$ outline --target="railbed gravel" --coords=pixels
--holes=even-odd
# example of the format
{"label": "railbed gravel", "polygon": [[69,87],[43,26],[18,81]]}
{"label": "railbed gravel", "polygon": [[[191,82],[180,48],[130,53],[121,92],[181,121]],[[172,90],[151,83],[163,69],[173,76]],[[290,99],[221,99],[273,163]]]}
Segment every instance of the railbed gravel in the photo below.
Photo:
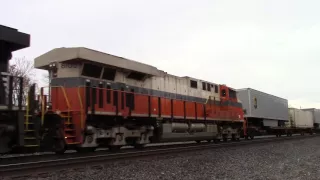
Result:
{"label": "railbed gravel", "polygon": [[139,180],[146,179],[151,180],[155,179],[168,180],[213,180],[217,179],[230,180],[246,180],[250,179],[259,180],[269,179],[308,180],[313,180],[320,179],[320,137],[312,137],[303,139],[278,142],[273,142],[265,144],[255,144],[243,146],[213,149],[208,149],[195,152],[188,152],[177,154],[160,155],[156,157],[148,157],[132,160],[123,160],[90,167],[75,169],[70,169],[62,171],[23,178],[31,180],[36,179],[41,179],[45,180],[50,179],[81,180],[81,179],[92,180],[108,179],[113,180]]}

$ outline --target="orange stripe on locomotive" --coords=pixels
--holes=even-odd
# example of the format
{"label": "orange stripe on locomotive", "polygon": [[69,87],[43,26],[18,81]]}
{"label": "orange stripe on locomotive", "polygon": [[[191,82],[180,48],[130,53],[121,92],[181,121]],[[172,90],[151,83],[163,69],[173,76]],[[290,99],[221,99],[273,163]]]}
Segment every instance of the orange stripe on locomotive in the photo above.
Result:
{"label": "orange stripe on locomotive", "polygon": [[[171,99],[143,94],[122,91],[103,88],[90,88],[90,101],[89,112],[91,112],[92,107],[91,103],[94,102],[94,109],[97,114],[112,115],[116,115],[116,111],[118,106],[118,116],[155,117],[171,118],[171,114],[174,119],[192,119],[223,120],[236,120],[243,119],[243,115],[242,108],[228,105],[216,105],[216,103],[209,103],[205,104],[196,102]],[[86,100],[85,87],[76,87],[64,88],[70,104],[70,109],[68,109],[62,88],[52,87],[51,94],[53,111],[65,111],[69,110],[75,112],[85,111]],[[133,107],[130,113],[127,98],[130,98],[129,94],[133,95]],[[237,98],[230,98],[230,102],[237,102]],[[92,99],[93,90],[95,93],[95,103]],[[221,104],[227,100],[221,100]],[[204,105],[206,110],[206,115],[204,112]],[[115,98],[117,99],[117,103],[115,102]],[[170,113],[173,109],[173,114]],[[79,94],[81,98],[79,100]]]}

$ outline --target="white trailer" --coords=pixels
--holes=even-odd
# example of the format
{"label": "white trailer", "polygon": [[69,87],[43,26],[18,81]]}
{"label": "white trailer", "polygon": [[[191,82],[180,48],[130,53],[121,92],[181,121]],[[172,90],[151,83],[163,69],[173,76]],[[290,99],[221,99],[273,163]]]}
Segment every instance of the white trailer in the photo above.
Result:
{"label": "white trailer", "polygon": [[319,129],[320,125],[320,109],[311,108],[309,109],[302,109],[305,111],[310,111],[312,113],[313,117],[314,128],[317,129]]}
{"label": "white trailer", "polygon": [[289,108],[289,122],[286,123],[287,128],[288,127],[299,128],[313,128],[314,124],[313,119],[313,113],[310,111],[303,110],[294,108]]}

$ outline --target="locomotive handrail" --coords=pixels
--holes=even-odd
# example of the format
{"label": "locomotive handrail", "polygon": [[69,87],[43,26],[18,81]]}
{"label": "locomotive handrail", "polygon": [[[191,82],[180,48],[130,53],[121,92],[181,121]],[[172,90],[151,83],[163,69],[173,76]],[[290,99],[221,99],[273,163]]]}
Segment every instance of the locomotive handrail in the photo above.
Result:
{"label": "locomotive handrail", "polygon": [[82,130],[83,128],[83,110],[84,112],[82,100],[80,92],[80,85],[78,88],[78,96],[80,104],[80,110],[81,108],[80,113],[80,117],[81,115],[80,119],[81,123],[80,122],[81,128]]}
{"label": "locomotive handrail", "polygon": [[44,100],[44,96],[42,93],[41,98],[41,125],[43,125],[44,119],[44,113],[45,109],[44,104],[45,104]]}
{"label": "locomotive handrail", "polygon": [[44,107],[45,109],[44,105],[45,107],[44,96],[44,92],[43,91],[44,87],[43,86],[40,90],[41,104],[41,125],[43,125],[44,119],[44,112],[45,110]]}
{"label": "locomotive handrail", "polygon": [[29,103],[30,105],[29,100],[29,96],[27,96],[27,100],[26,113],[26,118],[25,116],[26,120],[26,127],[25,125],[26,130],[28,130],[29,122],[29,105],[30,107]]}
{"label": "locomotive handrail", "polygon": [[[61,88],[65,99],[68,107],[68,109],[70,109],[70,105],[69,100],[66,93],[65,88],[62,86],[51,86],[48,88]],[[44,88],[43,86],[42,88]],[[43,97],[43,94],[42,95]]]}
{"label": "locomotive handrail", "polygon": [[[62,86],[50,86],[47,88],[61,88],[61,89],[63,93],[64,98],[66,102],[68,110],[68,116],[67,118],[69,123],[70,121],[70,109],[71,109],[69,100],[67,96],[67,94],[64,87]],[[43,125],[44,117],[44,111],[45,111],[44,107],[45,109],[44,104],[45,104],[44,99],[43,88],[45,87],[40,88],[42,89],[41,94],[41,102],[42,106],[41,111],[42,116],[41,119]]]}
{"label": "locomotive handrail", "polygon": [[65,99],[68,107],[68,110],[70,110],[70,105],[69,100],[66,93],[65,88],[62,86],[56,86],[61,88]]}
{"label": "locomotive handrail", "polygon": [[210,96],[205,100],[207,101],[203,104],[207,104],[210,99],[211,101],[211,97],[213,97],[215,102],[215,98],[214,96]]}
{"label": "locomotive handrail", "polygon": [[210,96],[205,100],[207,101],[203,104],[207,104],[210,99],[211,101],[211,96]]}
{"label": "locomotive handrail", "polygon": [[57,87],[61,87],[63,94],[67,104],[68,110],[68,117],[67,118],[69,124],[70,122],[70,105],[69,100],[66,93],[65,88],[63,86],[59,86]]}

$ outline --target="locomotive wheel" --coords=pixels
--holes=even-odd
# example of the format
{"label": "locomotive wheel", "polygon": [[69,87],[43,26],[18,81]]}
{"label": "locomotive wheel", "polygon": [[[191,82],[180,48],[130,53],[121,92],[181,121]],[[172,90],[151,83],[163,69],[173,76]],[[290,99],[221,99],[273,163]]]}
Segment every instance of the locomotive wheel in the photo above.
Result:
{"label": "locomotive wheel", "polygon": [[232,141],[236,141],[237,139],[236,140],[236,135],[234,133],[232,136]]}
{"label": "locomotive wheel", "polygon": [[62,130],[59,126],[58,124],[55,132],[56,137],[54,137],[53,147],[53,151],[57,154],[64,154],[64,153],[66,150],[66,146],[64,136]]}
{"label": "locomotive wheel", "polygon": [[227,139],[227,135],[222,135],[222,138],[223,142],[227,142],[228,138]]}
{"label": "locomotive wheel", "polygon": [[66,147],[65,143],[63,139],[55,139],[53,146],[53,151],[57,154],[64,154],[65,150],[66,152]]}

